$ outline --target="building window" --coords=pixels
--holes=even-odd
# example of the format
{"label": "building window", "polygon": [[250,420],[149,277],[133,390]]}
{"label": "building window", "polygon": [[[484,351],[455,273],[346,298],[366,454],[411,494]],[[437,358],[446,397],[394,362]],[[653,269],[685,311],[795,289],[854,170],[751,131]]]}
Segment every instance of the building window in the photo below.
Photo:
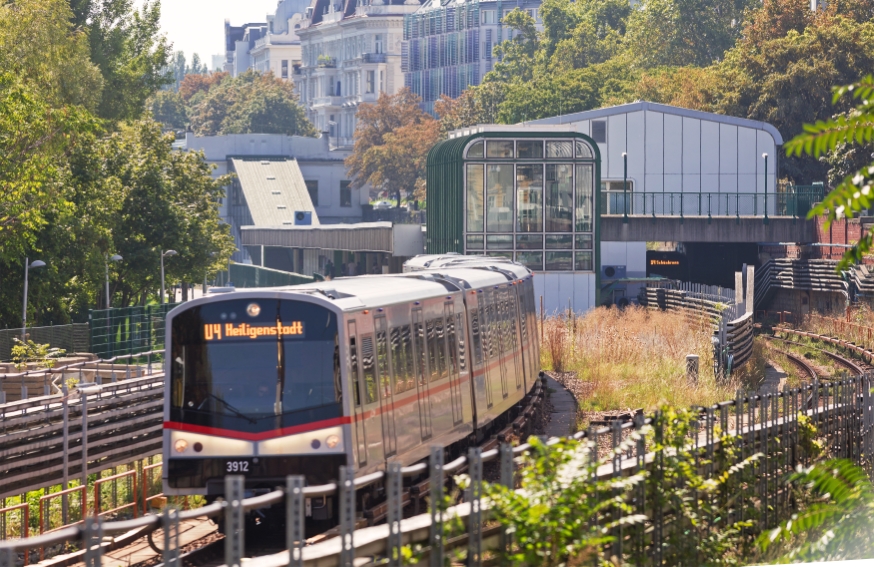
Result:
{"label": "building window", "polygon": [[545,266],[546,271],[571,271],[573,268],[573,252],[566,252],[546,251],[545,256],[546,261]]}
{"label": "building window", "polygon": [[546,232],[571,232],[573,228],[572,216],[573,210],[573,170],[571,164],[546,164],[545,214],[546,212],[545,228]]}
{"label": "building window", "polygon": [[281,78],[284,79],[288,79],[288,60],[282,60],[281,63]]}
{"label": "building window", "polygon": [[593,165],[576,165],[575,185],[576,191],[576,207],[575,216],[576,224],[575,228],[577,232],[592,232],[593,228]]}
{"label": "building window", "polygon": [[543,164],[518,164],[516,173],[517,191],[517,222],[516,231],[521,232],[542,232],[543,204],[542,200],[543,184]]}
{"label": "building window", "polygon": [[344,181],[340,181],[340,207],[352,207],[352,197],[351,182],[347,180],[342,180]]}
{"label": "building window", "polygon": [[[483,221],[484,211],[483,205],[484,177],[484,166],[481,164],[467,164],[467,230],[470,232],[482,232],[484,229]],[[480,141],[480,150],[482,144]]]}
{"label": "building window", "polygon": [[481,12],[482,16],[482,24],[496,24],[496,10],[484,10]]}
{"label": "building window", "polygon": [[535,271],[543,271],[543,251],[529,251],[527,252],[516,252],[516,261],[522,264],[529,269]]}
{"label": "building window", "polygon": [[380,69],[379,74],[379,91],[380,93],[385,92],[385,82],[384,71]]}
{"label": "building window", "polygon": [[375,46],[375,53],[380,54],[384,52],[383,40],[381,34],[375,34],[374,42]]}
{"label": "building window", "polygon": [[513,200],[514,178],[514,166],[510,164],[491,164],[487,166],[486,183],[487,231],[492,232],[513,232]]}
{"label": "building window", "polygon": [[318,180],[306,180],[305,184],[313,206],[316,207],[319,205],[318,195],[319,197],[318,188]]}
{"label": "building window", "polygon": [[595,142],[601,144],[607,144],[606,136],[607,138],[606,129],[606,121],[600,120],[602,121],[592,121],[592,137]]}
{"label": "building window", "polygon": [[366,88],[366,94],[370,94],[374,93],[375,81],[375,71],[367,71]]}

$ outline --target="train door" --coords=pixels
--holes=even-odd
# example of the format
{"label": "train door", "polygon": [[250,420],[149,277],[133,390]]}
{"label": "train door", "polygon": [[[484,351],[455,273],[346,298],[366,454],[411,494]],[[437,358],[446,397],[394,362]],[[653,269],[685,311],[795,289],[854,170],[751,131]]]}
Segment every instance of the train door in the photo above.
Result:
{"label": "train door", "polygon": [[356,440],[356,451],[358,466],[361,467],[367,464],[367,447],[363,401],[364,380],[361,371],[358,356],[358,341],[356,321],[348,321],[348,330],[350,361],[349,382],[353,400],[353,418]]}
{"label": "train door", "polygon": [[389,457],[397,453],[397,441],[394,417],[393,393],[394,387],[392,380],[388,343],[386,317],[375,317],[376,349],[376,363],[378,375],[377,381],[379,393],[383,437],[385,445],[385,458]]}
{"label": "train door", "polygon": [[[375,465],[384,459],[385,453],[382,430],[374,418],[379,414],[380,404],[379,391],[376,373],[376,365],[373,333],[359,335],[360,351],[362,403],[362,416],[365,422],[363,430],[367,454],[367,461]],[[369,326],[365,320],[363,326]]]}
{"label": "train door", "polygon": [[422,310],[414,309],[412,313],[413,329],[413,347],[415,366],[421,437],[423,441],[431,438],[433,434],[432,428],[431,401],[429,390],[429,371],[427,365],[426,338]]}
{"label": "train door", "polygon": [[506,305],[503,292],[499,290],[492,294],[494,308],[496,315],[494,319],[495,324],[493,336],[497,344],[498,365],[500,369],[502,394],[502,398],[507,398],[509,394],[508,381],[509,370],[507,366],[507,356],[513,354],[507,351],[508,337],[508,331]]}
{"label": "train door", "polygon": [[459,335],[459,331],[454,311],[454,306],[451,302],[444,304],[444,317],[446,329],[446,340],[448,355],[447,359],[449,374],[449,382],[451,394],[451,400],[453,419],[453,424],[457,425],[463,421],[463,416],[461,396],[459,381],[459,345],[458,341]]}

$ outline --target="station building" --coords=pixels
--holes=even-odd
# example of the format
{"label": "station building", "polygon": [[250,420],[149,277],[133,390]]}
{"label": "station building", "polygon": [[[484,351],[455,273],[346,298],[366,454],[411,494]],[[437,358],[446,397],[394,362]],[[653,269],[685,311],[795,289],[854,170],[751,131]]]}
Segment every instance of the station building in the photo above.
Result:
{"label": "station building", "polygon": [[[783,140],[776,128],[765,123],[645,102],[628,104],[508,126],[486,125],[458,130],[432,149],[428,159],[428,215],[426,248],[429,253],[483,254],[513,258],[535,272],[535,286],[547,312],[571,307],[579,313],[606,302],[621,303],[635,297],[641,284],[612,285],[615,280],[647,277],[646,242],[607,242],[599,238],[602,215],[666,215],[670,206],[696,207],[706,197],[720,207],[717,214],[760,215],[766,201],[770,215],[777,213],[777,155]],[[763,154],[772,157],[767,172]]]}

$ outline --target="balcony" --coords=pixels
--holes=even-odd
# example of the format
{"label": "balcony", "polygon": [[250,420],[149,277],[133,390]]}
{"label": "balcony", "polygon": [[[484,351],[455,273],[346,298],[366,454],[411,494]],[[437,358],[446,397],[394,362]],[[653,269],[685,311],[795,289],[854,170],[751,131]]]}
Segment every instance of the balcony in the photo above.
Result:
{"label": "balcony", "polygon": [[387,53],[364,53],[362,56],[363,63],[386,63],[387,59]]}
{"label": "balcony", "polygon": [[328,68],[333,69],[337,67],[337,62],[336,58],[325,56],[319,56],[317,60],[317,67],[322,68]]}
{"label": "balcony", "polygon": [[324,96],[322,97],[317,97],[312,100],[312,107],[335,106],[342,106],[345,97],[337,96]]}

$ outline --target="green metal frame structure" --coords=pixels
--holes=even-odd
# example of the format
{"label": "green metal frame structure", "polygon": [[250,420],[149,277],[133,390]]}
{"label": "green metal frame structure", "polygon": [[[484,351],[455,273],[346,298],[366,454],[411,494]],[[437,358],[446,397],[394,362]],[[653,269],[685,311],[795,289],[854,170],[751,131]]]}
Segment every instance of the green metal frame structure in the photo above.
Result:
{"label": "green metal frame structure", "polygon": [[[437,254],[455,252],[463,255],[465,249],[464,242],[465,228],[464,224],[466,200],[464,167],[466,162],[464,151],[470,142],[479,139],[525,139],[530,138],[583,140],[592,148],[594,168],[593,207],[593,236],[594,266],[597,288],[600,289],[600,267],[601,263],[600,236],[600,211],[601,157],[597,143],[589,136],[577,132],[535,131],[521,131],[479,132],[450,139],[437,144],[430,151],[427,159],[426,188],[428,213],[427,220],[426,253]],[[517,158],[513,162],[522,163],[526,162]]]}

